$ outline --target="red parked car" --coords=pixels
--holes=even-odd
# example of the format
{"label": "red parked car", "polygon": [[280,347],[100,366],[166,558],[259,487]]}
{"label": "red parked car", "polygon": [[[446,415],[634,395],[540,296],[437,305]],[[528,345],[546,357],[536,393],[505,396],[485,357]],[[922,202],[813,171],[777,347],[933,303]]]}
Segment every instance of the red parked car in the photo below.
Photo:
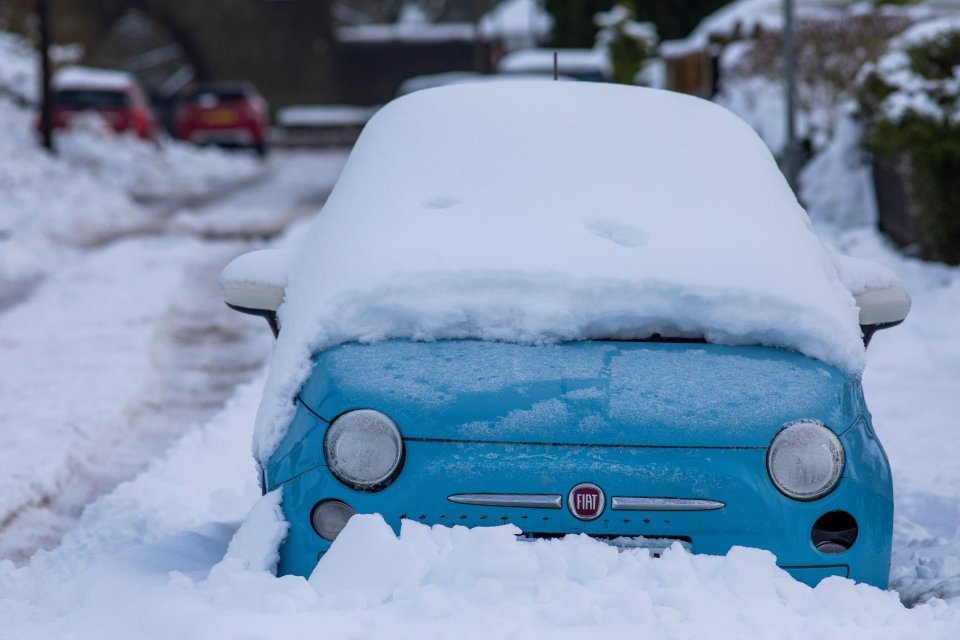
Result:
{"label": "red parked car", "polygon": [[143,91],[134,76],[126,72],[82,67],[66,67],[57,72],[52,81],[52,125],[54,129],[67,127],[80,113],[96,112],[118,133],[131,132],[144,139],[155,140],[157,136],[157,128]]}
{"label": "red parked car", "polygon": [[268,123],[268,105],[251,83],[233,82],[198,84],[181,100],[176,113],[175,134],[178,138],[200,144],[213,144],[253,148],[262,156],[265,152],[265,136]]}

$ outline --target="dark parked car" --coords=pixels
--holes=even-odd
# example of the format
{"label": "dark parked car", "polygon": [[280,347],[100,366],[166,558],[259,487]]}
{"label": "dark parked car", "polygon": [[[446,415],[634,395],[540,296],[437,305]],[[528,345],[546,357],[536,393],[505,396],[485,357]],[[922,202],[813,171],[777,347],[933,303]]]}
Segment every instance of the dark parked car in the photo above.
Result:
{"label": "dark parked car", "polygon": [[265,152],[265,136],[268,123],[268,105],[252,84],[236,82],[206,83],[197,85],[184,96],[177,109],[175,123],[175,137],[199,144],[213,144],[253,148],[262,156]]}

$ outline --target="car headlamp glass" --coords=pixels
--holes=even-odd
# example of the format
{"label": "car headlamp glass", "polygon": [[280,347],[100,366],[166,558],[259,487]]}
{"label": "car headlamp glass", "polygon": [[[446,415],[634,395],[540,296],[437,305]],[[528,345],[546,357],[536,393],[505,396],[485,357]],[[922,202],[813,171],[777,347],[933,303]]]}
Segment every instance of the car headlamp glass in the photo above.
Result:
{"label": "car headlamp glass", "polygon": [[324,453],[329,469],[338,480],[353,488],[364,491],[374,491],[384,488],[395,478],[402,464],[404,449],[401,435],[393,421],[385,415],[375,410],[361,409],[347,412],[335,419],[328,428],[324,442]]}
{"label": "car headlamp glass", "polygon": [[315,531],[323,538],[332,542],[345,527],[350,518],[356,514],[355,510],[349,505],[341,501],[332,499],[319,502],[313,509],[311,513],[311,523]]}
{"label": "car headlamp glass", "polygon": [[771,479],[779,491],[793,499],[803,501],[815,500],[829,493],[836,485],[842,475],[844,464],[844,450],[840,441],[834,433],[820,422],[809,420],[803,420],[786,425],[774,438],[768,450],[767,467]]}

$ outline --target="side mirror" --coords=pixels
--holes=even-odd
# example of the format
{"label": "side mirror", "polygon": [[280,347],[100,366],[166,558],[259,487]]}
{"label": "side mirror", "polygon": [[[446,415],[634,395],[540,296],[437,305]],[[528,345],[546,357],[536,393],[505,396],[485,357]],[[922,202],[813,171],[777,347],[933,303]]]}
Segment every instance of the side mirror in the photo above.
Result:
{"label": "side mirror", "polygon": [[863,335],[864,344],[868,345],[874,333],[900,324],[907,316],[911,307],[911,300],[908,292],[898,277],[890,270],[878,264],[869,261],[847,256],[837,255],[835,261],[841,280],[851,292],[860,310],[859,321]]}
{"label": "side mirror", "polygon": [[265,318],[275,337],[279,332],[277,310],[283,301],[289,263],[289,255],[286,249],[255,251],[239,256],[229,263],[221,273],[220,284],[222,298],[229,307],[240,312]]}

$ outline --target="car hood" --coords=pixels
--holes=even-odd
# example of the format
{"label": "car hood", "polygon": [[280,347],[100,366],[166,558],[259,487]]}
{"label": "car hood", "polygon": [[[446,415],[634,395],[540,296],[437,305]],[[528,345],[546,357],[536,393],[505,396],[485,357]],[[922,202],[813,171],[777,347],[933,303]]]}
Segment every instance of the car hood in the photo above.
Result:
{"label": "car hood", "polygon": [[345,344],[316,355],[311,377],[301,391],[300,401],[326,422],[355,407],[376,409],[390,415],[406,439],[484,442],[691,447],[765,447],[786,422],[816,418],[840,434],[860,412],[861,397],[859,379],[821,362],[787,350],[754,346],[726,346],[698,343],[589,341],[536,346],[464,340],[433,342],[392,341],[370,344]]}

